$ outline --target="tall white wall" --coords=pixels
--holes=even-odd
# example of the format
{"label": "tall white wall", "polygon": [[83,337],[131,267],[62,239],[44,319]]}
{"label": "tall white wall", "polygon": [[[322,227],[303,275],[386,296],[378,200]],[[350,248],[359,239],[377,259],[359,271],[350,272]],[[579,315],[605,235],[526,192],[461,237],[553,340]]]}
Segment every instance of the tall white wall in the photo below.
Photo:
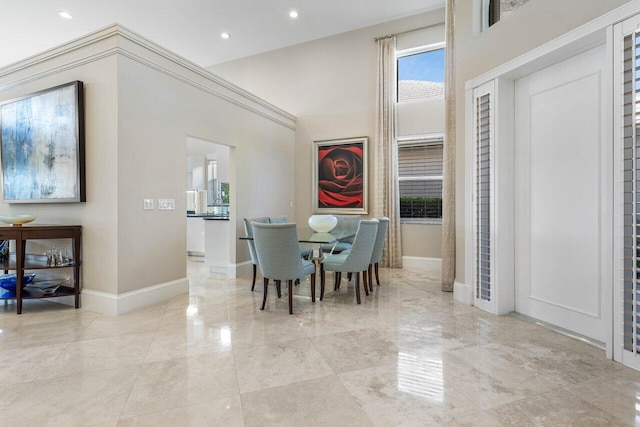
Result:
{"label": "tall white wall", "polygon": [[[312,213],[312,141],[349,137],[368,136],[373,143],[375,124],[377,48],[374,37],[438,24],[444,21],[443,9],[390,22],[210,67],[213,72],[295,115],[297,119],[295,138],[296,221],[303,224]],[[415,102],[399,106],[399,130],[402,135],[427,133],[443,131],[443,101]],[[441,225],[403,224],[403,255],[440,258],[441,254]],[[437,26],[397,37],[398,50],[444,41],[444,25]]]}
{"label": "tall white wall", "polygon": [[465,82],[505,63],[574,29],[629,1],[626,0],[532,0],[497,23],[484,32],[479,33],[480,21],[480,0],[457,0],[455,8],[456,80],[456,131],[457,135],[456,154],[456,281],[465,283],[465,179],[465,133],[471,131],[465,128],[466,121],[464,104],[465,96]]}

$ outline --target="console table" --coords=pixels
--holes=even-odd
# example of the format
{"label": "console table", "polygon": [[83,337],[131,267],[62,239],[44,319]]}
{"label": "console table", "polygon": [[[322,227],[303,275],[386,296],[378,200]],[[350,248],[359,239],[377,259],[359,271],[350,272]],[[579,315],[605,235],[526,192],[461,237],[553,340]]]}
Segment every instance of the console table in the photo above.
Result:
{"label": "console table", "polygon": [[[22,314],[22,303],[24,299],[33,299],[50,298],[66,296],[75,296],[75,308],[79,308],[80,302],[80,275],[81,253],[81,226],[77,225],[25,225],[21,226],[0,226],[0,240],[15,240],[15,253],[11,253],[0,262],[0,269],[4,269],[6,273],[14,270],[17,278],[15,294],[7,290],[0,295],[0,299],[15,299],[17,303],[17,314]],[[71,286],[60,286],[52,293],[47,293],[35,287],[22,288],[22,283],[25,270],[61,269],[59,268],[69,268],[73,270]],[[71,239],[71,246],[72,258],[69,263],[61,265],[48,265],[46,255],[28,254],[26,248],[28,240],[44,240],[46,239]],[[0,292],[5,290],[0,288]]]}

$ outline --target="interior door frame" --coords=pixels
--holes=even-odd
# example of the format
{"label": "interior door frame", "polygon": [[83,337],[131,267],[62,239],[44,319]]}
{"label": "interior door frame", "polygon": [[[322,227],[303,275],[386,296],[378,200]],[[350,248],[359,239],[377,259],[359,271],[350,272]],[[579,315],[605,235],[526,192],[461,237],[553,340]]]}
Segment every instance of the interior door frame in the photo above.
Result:
{"label": "interior door frame", "polygon": [[[458,295],[456,299],[462,301],[470,299],[465,296],[474,292],[473,258],[475,242],[473,234],[473,213],[471,177],[475,129],[472,125],[474,90],[491,81],[495,81],[499,95],[495,97],[496,107],[496,144],[513,144],[515,136],[514,90],[515,80],[604,43],[607,66],[603,67],[602,76],[603,80],[601,114],[602,123],[601,148],[603,177],[600,212],[601,224],[600,240],[601,244],[600,273],[603,321],[608,323],[605,345],[607,358],[613,358],[614,340],[614,316],[613,295],[618,289],[614,281],[614,213],[613,186],[614,182],[613,87],[613,24],[640,12],[640,1],[634,1],[615,10],[610,13],[485,74],[466,82],[466,167],[465,194],[465,274],[466,284],[457,287]],[[495,158],[496,178],[495,216],[501,215],[500,246],[515,248],[514,207],[515,192],[513,188],[515,157],[512,149]],[[482,308],[495,314],[504,314],[515,310],[515,273],[503,275],[495,281],[493,291],[502,303]],[[505,250],[497,253],[496,263],[514,268],[515,260],[511,251],[511,260]],[[511,223],[506,230],[501,229],[503,222],[508,216],[511,211]]]}

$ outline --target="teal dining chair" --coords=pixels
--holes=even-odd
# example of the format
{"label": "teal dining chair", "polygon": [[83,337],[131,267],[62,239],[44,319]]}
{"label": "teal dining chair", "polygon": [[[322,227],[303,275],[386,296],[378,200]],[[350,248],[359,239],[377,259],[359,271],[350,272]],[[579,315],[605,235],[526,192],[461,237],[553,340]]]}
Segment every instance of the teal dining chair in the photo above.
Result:
{"label": "teal dining chair", "polygon": [[360,289],[360,272],[365,280],[365,294],[368,295],[369,291],[366,282],[365,274],[371,261],[377,234],[379,222],[377,219],[360,221],[351,249],[345,254],[338,254],[330,255],[321,262],[320,267],[320,273],[321,287],[320,300],[323,301],[325,286],[325,271],[331,271],[339,273],[336,280],[339,280],[342,272],[351,273],[355,273],[355,290],[357,303],[361,304]]}
{"label": "teal dining chair", "polygon": [[[288,223],[290,222],[288,218],[288,216],[283,216],[279,217],[270,217],[269,219],[269,223],[273,224],[280,223]],[[312,254],[312,250],[308,248],[300,246],[300,256],[308,260],[311,258]]]}
{"label": "teal dining chair", "polygon": [[311,290],[312,302],[315,302],[315,264],[301,258],[295,223],[288,223],[268,224],[252,222],[255,248],[264,282],[264,292],[261,310],[264,310],[266,303],[269,279],[275,280],[277,284],[284,280],[288,283],[289,314],[293,314],[293,281],[311,275]]}
{"label": "teal dining chair", "polygon": [[[253,275],[251,291],[253,291],[255,287],[256,278],[257,274],[257,268],[259,263],[255,248],[254,241],[249,238],[247,241],[251,260],[253,268]],[[269,217],[258,217],[256,218],[244,218],[244,223],[245,233],[246,237],[253,238],[253,232],[252,223],[269,223],[270,221]]]}
{"label": "teal dining chair", "polygon": [[[335,227],[331,232],[335,234],[350,234],[355,235],[362,217],[359,215],[333,215],[337,218],[337,223]],[[350,249],[354,240],[354,236],[342,239],[338,243],[332,244],[323,244],[321,248],[323,252],[339,253],[346,250]]]}
{"label": "teal dining chair", "polygon": [[377,285],[380,286],[379,273],[379,265],[383,252],[384,246],[387,236],[389,225],[389,218],[385,217],[379,217],[379,224],[371,260],[367,271],[370,290],[373,291],[373,285],[372,270],[375,270],[375,276]]}

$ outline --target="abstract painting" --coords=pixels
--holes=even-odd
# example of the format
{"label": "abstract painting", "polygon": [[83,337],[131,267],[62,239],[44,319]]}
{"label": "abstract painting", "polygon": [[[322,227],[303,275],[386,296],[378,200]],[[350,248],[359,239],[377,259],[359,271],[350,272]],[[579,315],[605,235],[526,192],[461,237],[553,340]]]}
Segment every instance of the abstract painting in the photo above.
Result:
{"label": "abstract painting", "polygon": [[314,213],[359,214],[367,214],[367,153],[368,137],[363,137],[321,141],[314,142],[313,177],[313,187]]}
{"label": "abstract painting", "polygon": [[85,202],[84,140],[83,83],[79,81],[69,83],[16,99],[0,103],[0,134],[4,201],[11,203],[44,203]]}

